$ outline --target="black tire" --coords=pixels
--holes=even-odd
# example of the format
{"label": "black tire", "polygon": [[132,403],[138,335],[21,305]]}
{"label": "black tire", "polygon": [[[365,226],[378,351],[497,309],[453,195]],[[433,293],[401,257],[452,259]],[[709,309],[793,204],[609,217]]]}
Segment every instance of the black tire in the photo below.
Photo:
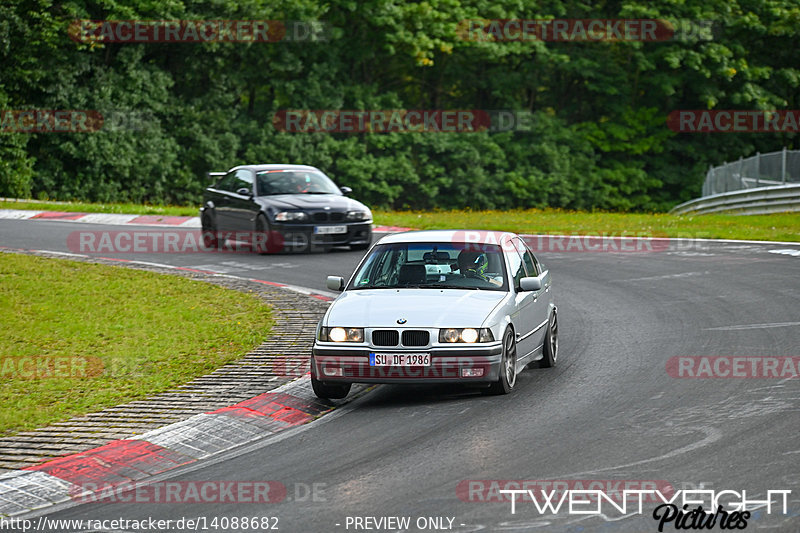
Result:
{"label": "black tire", "polygon": [[558,352],[558,325],[556,312],[553,312],[549,320],[548,326],[545,338],[543,353],[543,357],[539,362],[541,368],[550,368],[555,366],[557,362]]}
{"label": "black tire", "polygon": [[497,381],[491,384],[489,388],[484,390],[486,394],[496,395],[509,394],[513,389],[516,382],[516,344],[512,330],[509,326],[506,330],[503,337],[503,349],[501,363],[500,374]]}
{"label": "black tire", "polygon": [[311,379],[312,388],[316,396],[322,399],[341,399],[346,397],[351,389],[351,383],[341,384],[334,384],[318,381],[312,374]]}
{"label": "black tire", "polygon": [[251,240],[253,243],[253,251],[254,251],[261,255],[268,255],[271,251],[272,243],[269,241],[272,235],[269,224],[266,218],[263,214],[259,214],[256,219],[255,226],[255,233],[261,233],[265,235],[265,238],[259,242],[255,237]]}
{"label": "black tire", "polygon": [[203,244],[206,249],[214,249],[218,248],[219,242],[217,230],[215,225],[213,222],[212,217],[209,213],[205,212],[201,219],[202,236]]}

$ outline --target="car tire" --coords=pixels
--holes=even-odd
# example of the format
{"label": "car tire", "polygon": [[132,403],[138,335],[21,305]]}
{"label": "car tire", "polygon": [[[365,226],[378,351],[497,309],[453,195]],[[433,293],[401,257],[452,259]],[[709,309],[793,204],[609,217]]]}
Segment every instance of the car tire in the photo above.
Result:
{"label": "car tire", "polygon": [[558,325],[556,312],[553,312],[550,317],[544,343],[543,357],[540,361],[540,368],[550,368],[555,366],[557,362],[558,350]]}
{"label": "car tire", "polygon": [[212,217],[208,212],[204,212],[201,219],[202,237],[203,244],[206,249],[215,249],[218,247],[219,241],[216,227],[212,219]]}
{"label": "car tire", "polygon": [[321,399],[343,399],[349,394],[351,387],[351,383],[341,384],[334,384],[318,381],[312,374],[311,379],[312,388],[316,396]]}
{"label": "car tire", "polygon": [[516,343],[514,337],[513,331],[510,327],[506,329],[503,338],[503,348],[502,352],[500,374],[497,381],[491,384],[488,389],[484,389],[486,394],[496,395],[509,394],[513,389],[516,382]]}
{"label": "car tire", "polygon": [[263,214],[259,214],[256,219],[255,226],[255,233],[262,233],[266,235],[264,243],[261,247],[258,243],[253,244],[253,251],[257,252],[260,255],[268,255],[271,251],[272,243],[269,241],[272,235],[269,224],[266,218]]}

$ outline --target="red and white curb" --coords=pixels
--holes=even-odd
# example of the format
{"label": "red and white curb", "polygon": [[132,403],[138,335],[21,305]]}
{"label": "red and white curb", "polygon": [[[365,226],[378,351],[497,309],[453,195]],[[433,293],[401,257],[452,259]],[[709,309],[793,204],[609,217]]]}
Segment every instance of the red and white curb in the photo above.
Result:
{"label": "red and white curb", "polygon": [[[306,375],[294,381],[245,401],[126,439],[114,441],[94,449],[62,457],[21,470],[0,474],[0,517],[12,517],[71,500],[78,500],[90,493],[84,487],[105,487],[140,481],[153,476],[311,421],[345,403],[340,401],[336,406],[320,402],[311,390],[310,377]],[[324,301],[332,301],[335,295],[297,286],[157,263],[119,259],[103,258],[109,260],[253,281],[303,294]],[[45,250],[27,250],[0,246],[0,250],[38,252],[70,257],[88,258],[92,256]]]}
{"label": "red and white curb", "polygon": [[151,477],[312,421],[343,404],[331,405],[318,400],[311,389],[310,378],[306,375],[295,381],[245,401],[212,412],[196,415],[186,420],[127,439],[114,441],[94,449],[55,459],[39,465],[0,475],[0,516],[13,517],[69,501],[85,501],[94,493],[85,487],[116,487],[144,482]]}
{"label": "red and white curb", "polygon": [[0,209],[0,219],[29,220],[44,220],[113,225],[135,225],[158,226],[189,228],[201,228],[199,217],[179,216],[144,215],[89,213],[23,210]]}
{"label": "red and white curb", "polygon": [[[159,227],[188,228],[201,228],[199,216],[174,216],[86,213],[6,209],[0,209],[0,219],[23,220],[42,220],[111,225],[141,225]],[[393,226],[374,226],[373,231],[379,233],[391,233],[401,231],[406,231],[410,228],[405,228]]]}

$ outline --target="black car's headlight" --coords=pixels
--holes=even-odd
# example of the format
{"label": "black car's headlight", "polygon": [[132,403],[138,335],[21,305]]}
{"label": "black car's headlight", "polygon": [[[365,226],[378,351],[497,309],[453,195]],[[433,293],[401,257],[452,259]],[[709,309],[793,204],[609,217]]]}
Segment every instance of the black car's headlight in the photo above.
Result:
{"label": "black car's headlight", "polygon": [[347,212],[346,219],[350,221],[355,221],[368,220],[371,218],[371,214],[369,211],[359,210],[351,211]]}
{"label": "black car's headlight", "polygon": [[320,330],[318,339],[321,341],[342,342],[364,342],[364,328],[329,327],[322,327]]}
{"label": "black car's headlight", "polygon": [[439,343],[465,343],[488,342],[494,341],[490,328],[444,328],[439,330]]}
{"label": "black car's headlight", "polygon": [[275,220],[283,222],[299,221],[303,221],[308,219],[308,215],[304,212],[292,211],[283,211],[285,212],[280,212],[275,215]]}

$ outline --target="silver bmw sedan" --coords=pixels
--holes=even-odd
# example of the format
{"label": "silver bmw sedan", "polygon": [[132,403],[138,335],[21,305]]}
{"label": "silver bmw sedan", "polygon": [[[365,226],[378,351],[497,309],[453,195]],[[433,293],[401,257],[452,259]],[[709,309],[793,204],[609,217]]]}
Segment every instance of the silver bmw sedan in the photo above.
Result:
{"label": "silver bmw sedan", "polygon": [[407,232],[385,236],[370,249],[347,282],[342,277],[328,276],[327,287],[342,293],[331,305],[318,325],[311,360],[311,380],[314,392],[321,398],[345,398],[353,383],[468,383],[492,394],[507,394],[513,390],[517,374],[527,366],[553,367],[556,363],[558,352],[558,324],[549,271],[534,255],[519,236],[513,233],[471,230]]}

